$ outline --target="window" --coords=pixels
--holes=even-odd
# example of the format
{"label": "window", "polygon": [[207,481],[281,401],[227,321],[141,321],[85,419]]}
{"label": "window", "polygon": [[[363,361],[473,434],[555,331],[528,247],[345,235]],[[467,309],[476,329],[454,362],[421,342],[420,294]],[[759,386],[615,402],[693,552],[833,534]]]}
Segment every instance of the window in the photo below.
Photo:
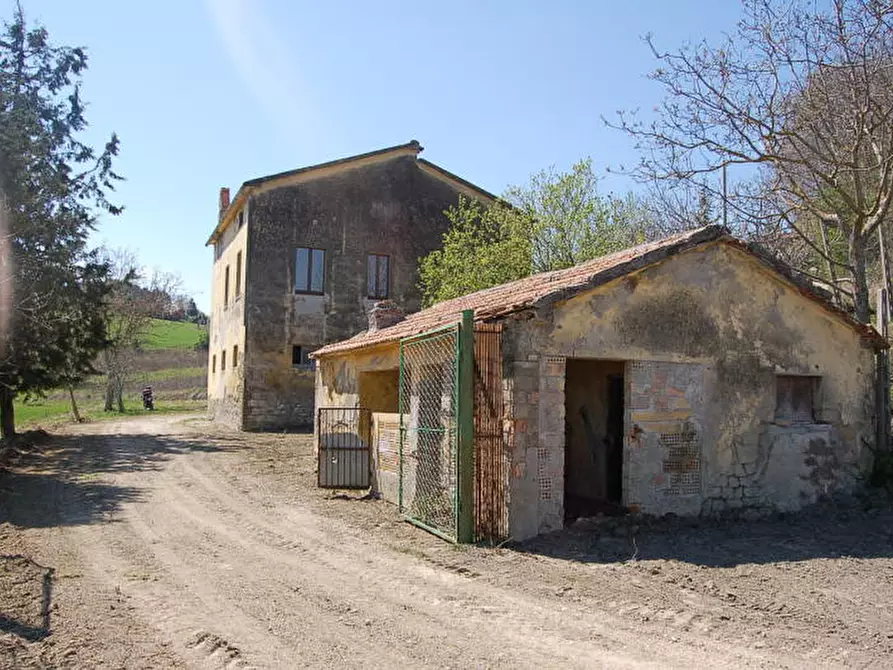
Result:
{"label": "window", "polygon": [[316,348],[296,345],[292,347],[292,365],[294,368],[305,369],[314,369],[314,361],[308,356]]}
{"label": "window", "polygon": [[370,254],[367,258],[367,295],[369,298],[382,299],[389,297],[389,257],[386,255]]}
{"label": "window", "polygon": [[814,411],[816,392],[820,378],[812,376],[801,376],[779,375],[776,379],[776,400],[775,421],[781,423],[811,423],[815,421]]}
{"label": "window", "polygon": [[239,297],[241,294],[241,285],[242,263],[242,252],[238,251],[236,258],[235,279],[235,297]]}
{"label": "window", "polygon": [[226,350],[222,350],[221,355],[221,371],[224,371],[226,368]]}
{"label": "window", "polygon": [[229,293],[230,279],[230,269],[228,264],[225,269],[224,280],[224,290],[223,303],[225,309],[228,304]]}
{"label": "window", "polygon": [[216,355],[212,355],[212,359],[211,372],[214,373],[216,372]]}
{"label": "window", "polygon": [[237,229],[239,229],[243,226],[244,222],[244,209],[240,210],[237,216]]}
{"label": "window", "polygon": [[232,362],[232,367],[235,368],[238,366],[238,345],[234,345],[233,347]]}
{"label": "window", "polygon": [[324,287],[325,250],[300,247],[296,251],[295,274],[295,292],[300,293],[322,294]]}

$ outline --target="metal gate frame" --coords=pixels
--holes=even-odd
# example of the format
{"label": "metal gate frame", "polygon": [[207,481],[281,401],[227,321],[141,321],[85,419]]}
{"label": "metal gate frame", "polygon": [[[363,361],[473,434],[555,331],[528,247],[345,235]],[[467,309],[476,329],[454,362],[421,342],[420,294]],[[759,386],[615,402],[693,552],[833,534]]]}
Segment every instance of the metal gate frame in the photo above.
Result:
{"label": "metal gate frame", "polygon": [[475,323],[474,330],[474,464],[475,473],[474,496],[475,541],[499,542],[508,538],[508,516],[509,446],[504,430],[503,366],[501,340],[503,329],[502,323]]}
{"label": "metal gate frame", "polygon": [[[474,338],[473,311],[462,312],[461,322],[402,339],[400,345],[399,390],[400,436],[399,459],[399,510],[406,520],[450,542],[468,543],[474,541],[474,431],[473,414]],[[438,411],[438,424],[446,420],[448,425],[432,426],[418,425],[420,413],[417,406],[415,427],[405,418],[412,415],[411,406],[413,399],[411,384],[418,392],[418,383],[408,372],[407,352],[426,345],[450,337],[455,337],[451,360],[445,357],[439,361],[445,370],[448,362],[453,381],[451,414]],[[413,476],[418,473],[418,464],[408,464],[408,458],[418,459],[415,453],[409,453],[410,434],[414,431],[417,445],[419,435],[439,434],[440,452],[435,456],[451,468],[447,479],[453,480],[451,494],[452,513],[449,519],[438,519],[422,510],[414,507],[415,503],[408,505],[404,496],[407,480],[407,470],[414,467]],[[412,479],[415,500],[419,480],[415,475]],[[444,444],[449,451],[442,460]],[[442,390],[440,396],[442,402],[444,395]],[[417,393],[415,403],[420,402]]]}
{"label": "metal gate frame", "polygon": [[317,411],[317,455],[318,487],[323,488],[350,489],[365,489],[371,486],[371,410],[361,407],[320,407]]}

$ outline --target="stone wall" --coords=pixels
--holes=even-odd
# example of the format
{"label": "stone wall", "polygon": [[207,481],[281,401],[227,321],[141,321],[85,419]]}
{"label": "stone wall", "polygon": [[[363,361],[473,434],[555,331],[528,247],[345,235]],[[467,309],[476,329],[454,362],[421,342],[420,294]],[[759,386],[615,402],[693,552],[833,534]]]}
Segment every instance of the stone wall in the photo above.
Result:
{"label": "stone wall", "polygon": [[[246,209],[241,228],[235,223],[226,229],[214,247],[215,260],[213,265],[211,309],[209,327],[208,378],[208,413],[210,419],[235,427],[241,427],[243,418],[245,343],[245,272],[248,243],[248,213]],[[223,298],[226,282],[227,268],[229,272],[229,293],[225,304]],[[241,258],[241,277],[237,277],[238,258]],[[226,354],[226,368],[222,369],[224,351]]]}
{"label": "stone wall", "polygon": [[506,368],[510,378],[504,389],[504,401],[507,423],[506,442],[512,446],[509,489],[510,508],[509,521],[509,535],[514,538],[524,538],[563,527],[564,491],[564,421],[565,417],[564,396],[565,371],[564,358],[560,356],[544,356],[530,352],[523,360],[508,361]]}
{"label": "stone wall", "polygon": [[[677,256],[593,290],[507,319],[503,347],[506,369],[506,436],[514,446],[512,453],[510,519],[512,537],[519,540],[563,525],[564,413],[563,358],[567,357],[625,361],[626,399],[624,429],[623,502],[631,508],[654,514],[762,514],[772,510],[794,510],[831,492],[852,490],[870,465],[870,446],[874,441],[874,352],[852,329],[741,250],[717,242]],[[819,380],[814,422],[790,426],[775,420],[777,375],[813,376]]]}
{"label": "stone wall", "polygon": [[[247,348],[244,427],[248,429],[270,429],[311,426],[314,414],[312,374],[291,368],[292,346],[312,348],[351,337],[367,328],[367,312],[373,302],[366,297],[367,254],[387,254],[390,258],[390,298],[407,312],[419,310],[417,260],[439,246],[449,223],[443,212],[458,201],[458,193],[452,185],[420,168],[415,155],[402,155],[361,167],[335,172],[328,176],[270,190],[251,197],[251,238],[248,277]],[[295,294],[295,250],[301,246],[326,250],[324,295]]]}

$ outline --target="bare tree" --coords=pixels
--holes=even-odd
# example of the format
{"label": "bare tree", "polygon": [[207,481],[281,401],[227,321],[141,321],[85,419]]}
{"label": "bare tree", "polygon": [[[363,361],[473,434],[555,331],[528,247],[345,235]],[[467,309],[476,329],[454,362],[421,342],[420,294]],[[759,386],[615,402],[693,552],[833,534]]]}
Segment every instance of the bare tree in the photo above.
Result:
{"label": "bare tree", "polygon": [[[620,113],[618,122],[609,124],[623,129],[635,138],[644,155],[635,172],[646,180],[692,183],[715,199],[722,197],[720,170],[735,165],[738,178],[728,192],[727,205],[738,227],[765,237],[789,236],[823,261],[823,276],[851,296],[856,318],[869,321],[868,255],[874,236],[889,215],[893,193],[893,7],[878,0],[833,0],[828,6],[805,0],[743,0],[743,16],[734,33],[719,47],[700,42],[669,53],[658,50],[651,38],[647,40],[660,64],[651,76],[665,88],[666,96],[653,121],[641,122],[636,114]],[[844,257],[836,255],[827,237],[837,236],[845,242]]]}
{"label": "bare tree", "polygon": [[106,374],[105,411],[124,412],[124,389],[134,370],[137,353],[149,335],[153,318],[167,314],[170,309],[171,297],[179,285],[179,279],[172,274],[155,271],[144,281],[134,252],[124,249],[106,250],[106,259],[112,270],[113,287],[106,301],[108,340],[108,345],[103,353],[103,362]]}

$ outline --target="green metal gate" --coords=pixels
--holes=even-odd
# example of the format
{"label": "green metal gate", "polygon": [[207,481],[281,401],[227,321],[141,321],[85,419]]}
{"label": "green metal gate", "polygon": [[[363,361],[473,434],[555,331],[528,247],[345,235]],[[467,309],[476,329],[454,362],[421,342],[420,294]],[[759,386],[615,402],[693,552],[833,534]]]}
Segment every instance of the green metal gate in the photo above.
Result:
{"label": "green metal gate", "polygon": [[400,346],[399,410],[400,414],[399,507],[406,519],[452,542],[468,542],[473,540],[473,503],[474,471],[472,410],[473,338],[472,313],[466,312],[461,322],[402,340]]}

